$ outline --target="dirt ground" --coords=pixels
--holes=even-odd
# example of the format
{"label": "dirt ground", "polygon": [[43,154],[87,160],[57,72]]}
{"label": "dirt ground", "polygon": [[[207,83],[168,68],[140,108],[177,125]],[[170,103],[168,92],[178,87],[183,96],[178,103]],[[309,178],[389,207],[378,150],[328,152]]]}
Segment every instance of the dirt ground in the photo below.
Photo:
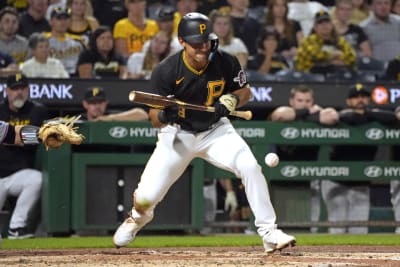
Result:
{"label": "dirt ground", "polygon": [[142,249],[136,248],[110,249],[85,249],[51,250],[0,250],[0,266],[121,266],[161,266],[170,267],[174,266],[219,267],[233,266],[238,267],[244,266],[301,267],[367,266],[386,267],[400,267],[400,247],[380,246],[300,246],[289,248],[271,255],[266,255],[263,251],[261,246],[253,247],[203,247]]}

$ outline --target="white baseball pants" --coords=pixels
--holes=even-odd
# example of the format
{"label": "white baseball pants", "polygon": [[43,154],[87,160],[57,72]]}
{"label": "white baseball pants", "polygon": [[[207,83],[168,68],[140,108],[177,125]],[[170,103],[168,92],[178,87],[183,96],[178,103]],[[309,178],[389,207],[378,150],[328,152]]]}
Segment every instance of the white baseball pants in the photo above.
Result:
{"label": "white baseball pants", "polygon": [[40,196],[42,184],[42,175],[40,171],[32,169],[23,169],[16,172],[9,176],[0,179],[0,210],[2,209],[6,199],[8,196],[12,196],[17,197],[17,200],[15,208],[12,214],[9,226],[11,228],[15,228],[26,227],[29,219],[29,214],[32,210],[34,206],[37,202]]}
{"label": "white baseball pants", "polygon": [[267,183],[260,166],[249,147],[236,131],[228,119],[223,118],[214,125],[212,129],[199,133],[193,133],[182,130],[177,126],[168,125],[160,130],[156,147],[151,157],[147,163],[135,193],[136,204],[145,203],[153,209],[164,197],[171,186],[181,175],[193,159],[197,157],[201,158],[216,166],[232,172],[242,180],[249,203],[255,217],[255,224],[258,229],[259,236],[264,236],[266,232],[275,227],[276,215],[271,203]]}

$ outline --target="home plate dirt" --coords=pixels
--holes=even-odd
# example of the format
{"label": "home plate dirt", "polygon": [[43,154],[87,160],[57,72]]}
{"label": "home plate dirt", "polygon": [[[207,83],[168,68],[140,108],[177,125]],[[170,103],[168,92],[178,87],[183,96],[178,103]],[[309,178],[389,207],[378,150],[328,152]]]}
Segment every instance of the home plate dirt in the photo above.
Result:
{"label": "home plate dirt", "polygon": [[286,249],[281,252],[277,252],[272,255],[266,255],[260,246],[252,247],[215,247],[159,248],[153,249],[133,248],[111,249],[78,249],[56,250],[0,250],[0,266],[144,266],[161,266],[170,267],[174,266],[219,267],[264,266],[281,267],[321,267],[354,266],[400,267],[400,247],[386,246],[300,246]]}

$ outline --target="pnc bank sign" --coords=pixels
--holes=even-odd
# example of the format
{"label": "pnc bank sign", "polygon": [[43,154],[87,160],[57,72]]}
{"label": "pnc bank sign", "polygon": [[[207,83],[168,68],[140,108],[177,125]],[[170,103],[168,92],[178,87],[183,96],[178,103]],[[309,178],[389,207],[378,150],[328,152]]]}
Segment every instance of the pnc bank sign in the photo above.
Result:
{"label": "pnc bank sign", "polygon": [[[30,91],[30,99],[61,99],[68,100],[73,99],[73,95],[71,91],[73,87],[73,84],[61,83],[56,84],[50,83],[39,84],[35,83],[29,83]],[[0,94],[4,99],[6,96],[6,84],[0,84]]]}

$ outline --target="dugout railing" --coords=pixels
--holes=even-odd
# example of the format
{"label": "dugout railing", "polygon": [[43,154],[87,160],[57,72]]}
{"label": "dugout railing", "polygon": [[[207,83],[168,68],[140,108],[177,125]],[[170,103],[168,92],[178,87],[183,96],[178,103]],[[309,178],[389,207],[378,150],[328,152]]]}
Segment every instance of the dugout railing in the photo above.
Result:
{"label": "dugout railing", "polygon": [[[147,122],[96,122],[79,124],[80,131],[87,137],[81,146],[63,145],[59,150],[41,151],[44,179],[42,199],[42,222],[44,230],[49,233],[68,233],[72,231],[112,231],[125,216],[132,203],[132,191],[136,186],[141,172],[155,144],[158,131]],[[389,146],[400,145],[400,127],[387,128],[379,124],[373,123],[358,127],[349,127],[341,124],[333,127],[322,127],[313,123],[279,123],[263,121],[234,121],[235,128],[250,145],[264,172],[270,181],[285,181],[291,184],[317,179],[348,180],[367,180],[377,183],[386,183],[392,179],[400,179],[400,164],[387,158],[369,162],[329,162],[329,147],[335,144],[372,144]],[[200,230],[203,226],[203,177],[233,177],[231,173],[215,168],[201,160],[196,158],[192,163],[177,184],[172,187],[166,198],[157,209],[155,219],[144,229],[153,230]],[[310,223],[309,187],[301,186],[297,188],[271,187],[271,197],[277,212],[278,222],[281,226],[297,228],[315,226],[328,226],[333,225],[325,220],[315,223]],[[282,162],[275,168],[267,168],[264,164],[265,153],[272,151],[274,144],[320,145],[319,160],[314,162]],[[386,207],[368,222],[340,222],[335,224],[343,225],[366,224],[373,226],[392,227],[400,223],[394,222],[390,207]],[[215,227],[223,226],[220,222],[216,222]]]}

